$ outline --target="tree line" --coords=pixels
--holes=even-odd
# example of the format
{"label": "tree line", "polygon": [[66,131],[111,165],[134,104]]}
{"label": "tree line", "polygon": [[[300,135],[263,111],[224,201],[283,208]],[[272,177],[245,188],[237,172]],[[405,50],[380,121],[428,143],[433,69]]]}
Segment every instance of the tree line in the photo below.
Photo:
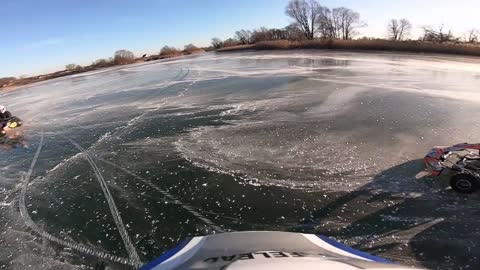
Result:
{"label": "tree line", "polygon": [[[119,65],[130,64],[135,62],[136,60],[134,53],[128,50],[122,49],[123,50],[118,50],[114,53],[113,57],[98,59],[92,62],[90,66],[95,67],[105,67]],[[172,46],[165,46],[159,51],[158,56],[163,57],[172,57],[181,55],[186,54],[191,54],[203,50],[192,44],[187,44],[189,45],[185,45],[183,50],[177,48]],[[80,70],[84,67],[73,63],[65,65],[65,70],[71,71]],[[147,57],[145,53],[142,58]]]}
{"label": "tree line", "polygon": [[[243,29],[236,31],[234,37],[223,40],[214,37],[211,41],[211,46],[216,49],[238,45],[254,44],[261,41],[278,40],[291,40],[296,41],[320,39],[337,40],[349,40],[353,39],[359,35],[359,29],[368,26],[362,21],[359,13],[349,8],[344,7],[330,8],[323,6],[316,0],[291,0],[285,8],[285,15],[291,19],[292,23],[281,29],[271,29],[264,27],[252,30],[247,30]],[[392,19],[388,22],[386,29],[386,33],[389,39],[393,41],[402,41],[410,38],[413,27],[412,23],[408,20],[404,18]],[[451,30],[448,30],[442,25],[436,28],[429,26],[421,26],[423,34],[419,39],[423,41],[439,43],[450,42],[460,42],[461,38],[453,35]],[[480,31],[476,30],[472,30],[467,33],[463,39],[465,42],[474,43],[479,43]]]}
{"label": "tree line", "polygon": [[[67,74],[86,71],[95,69],[99,68],[135,63],[138,59],[134,53],[128,50],[122,49],[115,52],[112,57],[98,59],[92,62],[90,65],[82,67],[83,66],[73,63],[67,64],[64,70],[69,72]],[[165,46],[161,48],[157,55],[153,55],[153,60],[178,56],[183,55],[187,55],[203,51],[203,49],[198,47],[193,44],[188,44],[184,46],[183,50],[172,46]],[[0,78],[0,88],[13,84],[19,81],[25,79],[34,80],[39,79],[43,76],[35,76],[31,77],[25,76],[20,76],[19,78],[13,77],[6,77]],[[147,56],[145,53],[141,58],[146,58]]]}

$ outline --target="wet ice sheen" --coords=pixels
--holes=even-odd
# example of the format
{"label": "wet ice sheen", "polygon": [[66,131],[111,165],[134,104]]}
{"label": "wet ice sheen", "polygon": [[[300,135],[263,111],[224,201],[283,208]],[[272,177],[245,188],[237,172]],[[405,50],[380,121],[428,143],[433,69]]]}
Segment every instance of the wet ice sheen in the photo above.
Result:
{"label": "wet ice sheen", "polygon": [[28,169],[43,127],[46,142],[32,176],[24,202],[33,222],[50,235],[63,241],[79,243],[120,258],[128,257],[106,200],[85,155],[61,138],[65,135],[77,142],[97,159],[96,165],[104,178],[133,245],[142,261],[151,260],[186,237],[228,230],[289,230],[331,235],[357,248],[407,263],[438,269],[480,268],[479,250],[474,248],[480,237],[477,215],[479,196],[462,197],[445,189],[445,183],[416,182],[413,177],[423,165],[419,160],[431,146],[479,141],[479,97],[480,66],[475,58],[421,55],[299,51],[287,52],[212,54],[133,66],[63,78],[25,87],[18,91],[2,94],[2,102],[24,120],[26,136],[32,147],[24,151],[4,152],[0,157],[1,180],[0,185],[1,213],[0,262],[14,269],[24,269],[29,265],[42,265],[47,269],[93,264],[97,259],[40,238],[29,230],[19,216],[17,203],[22,177]]}

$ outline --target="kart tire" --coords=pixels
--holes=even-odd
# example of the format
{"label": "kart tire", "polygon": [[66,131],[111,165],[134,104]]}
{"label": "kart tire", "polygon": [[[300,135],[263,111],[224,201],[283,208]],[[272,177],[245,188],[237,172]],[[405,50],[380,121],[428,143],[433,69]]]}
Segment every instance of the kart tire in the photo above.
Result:
{"label": "kart tire", "polygon": [[468,194],[472,193],[478,188],[479,184],[479,180],[475,177],[473,175],[467,174],[455,174],[450,180],[450,185],[454,191],[458,192],[459,193]]}

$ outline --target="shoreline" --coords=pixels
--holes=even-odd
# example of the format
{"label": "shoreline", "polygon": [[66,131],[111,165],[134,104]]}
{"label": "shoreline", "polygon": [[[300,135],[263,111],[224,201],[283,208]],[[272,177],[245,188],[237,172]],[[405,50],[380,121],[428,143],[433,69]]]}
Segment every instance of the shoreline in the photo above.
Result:
{"label": "shoreline", "polygon": [[[222,53],[248,51],[263,51],[267,50],[276,51],[289,51],[310,49],[311,50],[334,50],[356,52],[381,52],[390,53],[401,52],[421,55],[424,54],[437,54],[453,56],[459,56],[480,57],[480,45],[444,43],[443,44],[418,41],[400,41],[378,40],[311,40],[299,41],[275,40],[273,41],[264,41],[253,44],[238,45],[220,48],[212,51]],[[135,64],[142,64],[162,60],[168,60],[186,56],[202,54],[209,51],[203,50],[197,50],[190,52],[181,52],[173,54],[163,55],[152,55],[148,57],[135,59],[133,63],[105,66],[101,67],[97,66],[87,66],[79,70],[66,70],[20,79],[16,82],[0,87],[0,93],[6,93],[14,91],[22,87],[65,77],[86,73],[107,71],[118,68]]]}
{"label": "shoreline", "polygon": [[227,52],[244,51],[279,50],[293,50],[310,49],[327,50],[362,51],[402,52],[416,53],[421,54],[425,53],[440,54],[458,56],[465,56],[480,57],[480,45],[446,43],[442,44],[419,41],[399,41],[377,40],[322,40],[300,41],[276,40],[278,41],[266,41],[253,44],[242,45],[220,48],[215,51],[221,53]]}
{"label": "shoreline", "polygon": [[6,93],[14,91],[26,86],[38,84],[49,81],[65,77],[77,75],[85,73],[94,72],[106,72],[127,66],[131,65],[140,64],[144,64],[155,61],[164,60],[202,54],[206,52],[205,50],[202,49],[189,52],[182,52],[164,55],[152,55],[148,57],[135,59],[132,63],[111,65],[105,66],[86,66],[81,69],[77,70],[66,70],[54,72],[52,73],[39,75],[17,80],[17,81],[10,84],[4,86],[0,86],[0,93]]}

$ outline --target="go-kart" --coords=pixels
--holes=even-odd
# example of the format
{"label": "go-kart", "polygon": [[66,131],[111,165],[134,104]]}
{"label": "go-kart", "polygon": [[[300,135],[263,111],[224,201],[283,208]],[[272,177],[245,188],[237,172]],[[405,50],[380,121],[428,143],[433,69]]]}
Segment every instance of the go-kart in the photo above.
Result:
{"label": "go-kart", "polygon": [[480,144],[471,144],[465,143],[463,144],[459,144],[449,147],[435,147],[429,151],[427,155],[424,157],[425,169],[416,175],[417,180],[418,179],[429,176],[440,176],[443,172],[447,170],[451,172],[450,185],[454,191],[461,193],[471,193],[480,188]]}
{"label": "go-kart", "polygon": [[6,136],[8,130],[10,129],[14,129],[22,126],[23,123],[21,119],[17,117],[14,116],[9,119],[8,120],[5,127],[0,131],[0,137]]}
{"label": "go-kart", "polygon": [[0,147],[4,149],[21,148],[26,148],[28,147],[26,143],[23,135],[23,131],[19,128],[23,124],[20,118],[16,117],[12,117],[8,119],[3,129],[0,126]]}

